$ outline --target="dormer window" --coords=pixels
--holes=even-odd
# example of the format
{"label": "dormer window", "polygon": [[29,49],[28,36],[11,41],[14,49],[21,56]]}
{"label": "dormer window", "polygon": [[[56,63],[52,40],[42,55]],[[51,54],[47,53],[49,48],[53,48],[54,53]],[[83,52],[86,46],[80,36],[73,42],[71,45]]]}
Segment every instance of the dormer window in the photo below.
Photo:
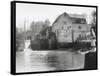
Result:
{"label": "dormer window", "polygon": [[85,18],[73,18],[75,17],[71,18],[72,19],[72,23],[75,24],[86,24],[87,23]]}

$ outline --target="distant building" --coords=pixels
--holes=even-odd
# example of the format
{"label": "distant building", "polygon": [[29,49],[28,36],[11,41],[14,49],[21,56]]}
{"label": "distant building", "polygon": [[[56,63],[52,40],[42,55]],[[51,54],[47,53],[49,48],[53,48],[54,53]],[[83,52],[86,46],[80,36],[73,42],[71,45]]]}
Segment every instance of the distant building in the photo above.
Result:
{"label": "distant building", "polygon": [[68,43],[73,42],[74,42],[78,39],[80,38],[78,37],[84,37],[85,38],[87,33],[90,31],[90,28],[89,23],[88,25],[86,19],[84,15],[77,15],[75,14],[71,15],[73,14],[68,14],[65,12],[59,16],[58,17],[54,22],[52,25],[52,31],[56,33],[57,38],[58,42],[70,42]]}

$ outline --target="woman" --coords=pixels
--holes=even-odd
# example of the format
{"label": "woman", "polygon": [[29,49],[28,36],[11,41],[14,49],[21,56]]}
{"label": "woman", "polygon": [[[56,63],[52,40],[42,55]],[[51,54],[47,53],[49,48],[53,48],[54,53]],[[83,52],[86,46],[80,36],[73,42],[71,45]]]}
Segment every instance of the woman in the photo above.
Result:
{"label": "woman", "polygon": [[91,34],[91,45],[92,49],[89,51],[85,53],[85,64],[84,69],[97,69],[97,57],[96,46],[96,42],[95,44],[96,40],[96,36],[94,31],[92,27],[90,30]]}

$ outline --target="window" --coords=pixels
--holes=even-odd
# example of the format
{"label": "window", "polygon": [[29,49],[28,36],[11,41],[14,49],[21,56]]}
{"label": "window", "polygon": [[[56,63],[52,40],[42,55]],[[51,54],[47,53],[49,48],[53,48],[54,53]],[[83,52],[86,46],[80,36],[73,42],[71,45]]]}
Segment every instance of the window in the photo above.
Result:
{"label": "window", "polygon": [[83,27],[79,26],[77,27],[80,29]]}
{"label": "window", "polygon": [[64,25],[67,25],[67,23],[68,22],[64,21]]}

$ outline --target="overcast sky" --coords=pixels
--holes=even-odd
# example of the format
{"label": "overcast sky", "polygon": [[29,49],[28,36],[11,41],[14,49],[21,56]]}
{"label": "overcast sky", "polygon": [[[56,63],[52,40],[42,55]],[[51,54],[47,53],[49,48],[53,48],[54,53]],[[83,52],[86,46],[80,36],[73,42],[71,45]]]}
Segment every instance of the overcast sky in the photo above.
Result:
{"label": "overcast sky", "polygon": [[34,4],[19,3],[17,3],[16,6],[16,25],[17,27],[22,28],[24,25],[24,21],[26,20],[27,27],[29,27],[32,21],[46,21],[44,20],[49,19],[50,23],[52,24],[57,17],[64,12],[71,14],[86,14],[87,15],[87,19],[89,23],[91,19],[91,13],[95,10],[97,10],[95,8],[87,7],[80,7],[66,6],[61,6],[55,5],[57,6],[53,5],[48,5]]}

